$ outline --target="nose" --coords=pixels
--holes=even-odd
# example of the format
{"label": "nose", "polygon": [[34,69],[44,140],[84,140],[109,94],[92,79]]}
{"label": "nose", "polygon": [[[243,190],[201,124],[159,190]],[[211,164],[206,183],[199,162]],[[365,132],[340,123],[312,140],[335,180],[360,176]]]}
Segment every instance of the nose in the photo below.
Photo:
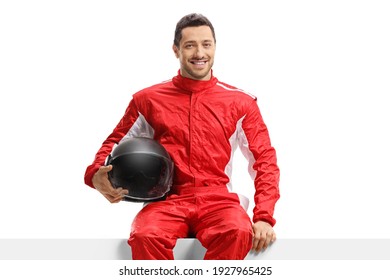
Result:
{"label": "nose", "polygon": [[199,59],[199,58],[203,58],[204,56],[204,51],[202,47],[201,46],[196,48],[195,57]]}

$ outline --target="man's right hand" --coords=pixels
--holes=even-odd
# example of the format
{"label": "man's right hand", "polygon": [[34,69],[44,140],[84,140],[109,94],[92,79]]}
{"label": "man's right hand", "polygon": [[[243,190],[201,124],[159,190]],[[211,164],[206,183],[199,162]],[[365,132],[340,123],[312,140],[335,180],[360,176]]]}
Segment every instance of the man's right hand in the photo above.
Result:
{"label": "man's right hand", "polygon": [[108,172],[113,169],[112,168],[112,164],[107,166],[101,166],[97,172],[94,175],[92,179],[93,186],[108,200],[112,203],[117,203],[121,201],[123,199],[124,195],[128,194],[128,190],[120,188],[117,188],[117,189],[113,187],[108,179]]}

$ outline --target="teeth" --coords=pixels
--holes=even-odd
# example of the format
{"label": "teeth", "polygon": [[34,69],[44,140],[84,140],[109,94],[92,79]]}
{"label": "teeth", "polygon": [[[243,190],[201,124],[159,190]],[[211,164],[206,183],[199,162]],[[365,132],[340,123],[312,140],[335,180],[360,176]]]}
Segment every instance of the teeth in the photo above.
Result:
{"label": "teeth", "polygon": [[203,61],[196,61],[192,63],[195,63],[193,64],[200,65],[205,64],[205,62]]}

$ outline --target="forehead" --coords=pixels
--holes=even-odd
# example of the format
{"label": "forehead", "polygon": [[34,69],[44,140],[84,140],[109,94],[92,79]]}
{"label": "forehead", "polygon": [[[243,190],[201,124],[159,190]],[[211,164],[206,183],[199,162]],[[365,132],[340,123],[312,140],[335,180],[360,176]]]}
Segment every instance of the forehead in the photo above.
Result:
{"label": "forehead", "polygon": [[196,27],[187,27],[182,30],[182,36],[181,43],[183,43],[189,41],[205,41],[209,40],[214,41],[213,35],[211,30],[209,26],[198,26]]}

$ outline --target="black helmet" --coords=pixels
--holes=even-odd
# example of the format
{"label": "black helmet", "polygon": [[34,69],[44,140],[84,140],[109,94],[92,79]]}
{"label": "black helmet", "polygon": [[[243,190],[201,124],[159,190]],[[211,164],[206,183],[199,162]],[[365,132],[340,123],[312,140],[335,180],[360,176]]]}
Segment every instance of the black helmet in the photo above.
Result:
{"label": "black helmet", "polygon": [[138,202],[144,202],[158,200],[164,198],[165,194],[169,191],[172,184],[173,170],[173,163],[168,153],[163,146],[153,139],[142,137],[135,137],[124,140],[118,144],[109,156],[106,164],[114,166],[108,174],[109,180],[114,188],[123,188],[129,191],[123,200]]}

